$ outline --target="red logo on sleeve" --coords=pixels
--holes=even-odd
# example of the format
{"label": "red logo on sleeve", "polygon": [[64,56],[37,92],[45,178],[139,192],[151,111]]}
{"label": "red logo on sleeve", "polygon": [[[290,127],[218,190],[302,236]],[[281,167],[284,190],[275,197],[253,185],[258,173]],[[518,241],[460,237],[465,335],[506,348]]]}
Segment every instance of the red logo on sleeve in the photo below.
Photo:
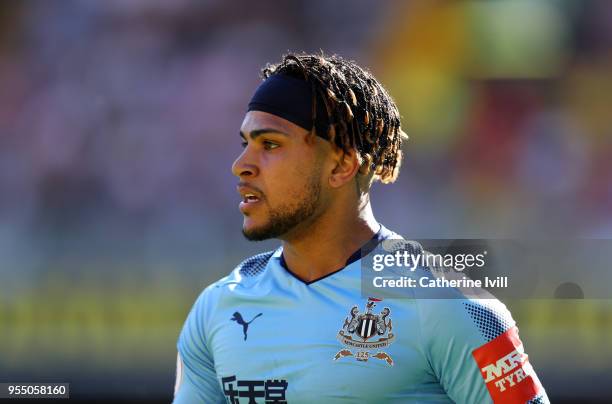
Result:
{"label": "red logo on sleeve", "polygon": [[531,365],[528,361],[528,356],[524,351],[522,343],[519,338],[517,328],[513,327],[503,334],[479,348],[475,349],[472,353],[479,367],[493,401],[497,404],[504,403],[523,403],[536,397],[543,389]]}

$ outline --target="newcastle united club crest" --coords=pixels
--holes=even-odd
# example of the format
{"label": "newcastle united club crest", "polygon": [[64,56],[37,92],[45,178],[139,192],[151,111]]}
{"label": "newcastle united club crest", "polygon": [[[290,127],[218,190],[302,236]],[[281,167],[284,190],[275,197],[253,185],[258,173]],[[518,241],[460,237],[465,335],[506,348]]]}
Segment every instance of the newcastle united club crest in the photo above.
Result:
{"label": "newcastle united club crest", "polygon": [[358,307],[354,306],[351,310],[349,316],[345,319],[343,327],[338,333],[337,338],[346,348],[341,350],[335,355],[334,361],[349,356],[354,356],[357,361],[367,361],[371,357],[385,361],[388,365],[393,366],[393,360],[383,349],[387,347],[394,342],[395,335],[392,332],[392,322],[389,317],[390,313],[390,309],[386,307],[377,314],[372,313],[377,303],[382,299],[369,298],[364,313],[360,313]]}

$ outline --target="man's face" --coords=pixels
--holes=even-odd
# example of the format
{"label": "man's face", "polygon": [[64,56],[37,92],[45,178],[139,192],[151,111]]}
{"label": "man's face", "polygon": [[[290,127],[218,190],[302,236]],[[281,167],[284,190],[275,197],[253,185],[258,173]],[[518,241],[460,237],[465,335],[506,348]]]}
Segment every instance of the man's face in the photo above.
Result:
{"label": "man's face", "polygon": [[239,179],[238,191],[242,198],[239,208],[244,217],[243,233],[248,240],[262,240],[270,238],[281,238],[299,227],[306,227],[316,219],[323,210],[322,195],[325,154],[330,146],[320,138],[308,135],[306,130],[280,117],[262,111],[250,111],[246,115],[241,127],[241,134],[244,150],[232,166],[232,171]]}

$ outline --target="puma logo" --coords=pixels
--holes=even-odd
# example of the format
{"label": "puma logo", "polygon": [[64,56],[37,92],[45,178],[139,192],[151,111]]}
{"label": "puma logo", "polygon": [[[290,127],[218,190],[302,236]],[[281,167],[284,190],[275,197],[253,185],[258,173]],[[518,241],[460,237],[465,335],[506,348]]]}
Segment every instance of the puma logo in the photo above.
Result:
{"label": "puma logo", "polygon": [[262,312],[258,314],[249,321],[245,322],[242,316],[239,312],[235,312],[230,320],[236,322],[243,327],[244,340],[246,341],[247,339],[247,333],[249,324],[253,322],[258,317],[262,316]]}

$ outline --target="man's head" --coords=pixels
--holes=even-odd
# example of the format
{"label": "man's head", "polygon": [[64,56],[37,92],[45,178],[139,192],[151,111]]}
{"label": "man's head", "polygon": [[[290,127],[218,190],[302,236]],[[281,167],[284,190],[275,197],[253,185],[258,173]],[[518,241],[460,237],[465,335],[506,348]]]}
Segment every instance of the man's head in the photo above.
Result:
{"label": "man's head", "polygon": [[349,204],[357,201],[368,192],[371,184],[375,179],[388,184],[397,178],[401,161],[401,143],[405,135],[401,130],[399,113],[394,103],[383,87],[368,73],[353,63],[336,56],[308,55],[286,55],[282,62],[263,69],[264,81],[253,97],[241,128],[245,149],[232,166],[233,173],[240,178],[239,191],[244,198],[240,208],[244,216],[243,234],[249,239],[285,238],[307,228],[340,203]]}

